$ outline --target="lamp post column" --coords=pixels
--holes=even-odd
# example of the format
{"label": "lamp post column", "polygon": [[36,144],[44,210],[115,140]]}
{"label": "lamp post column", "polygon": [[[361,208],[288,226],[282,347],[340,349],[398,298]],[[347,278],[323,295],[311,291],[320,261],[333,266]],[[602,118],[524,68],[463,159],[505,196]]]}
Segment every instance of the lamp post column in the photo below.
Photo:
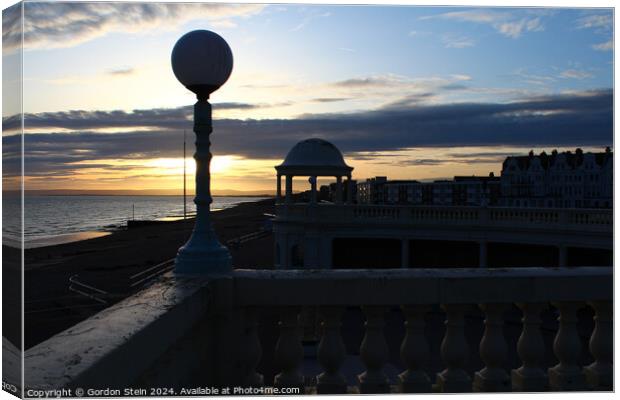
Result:
{"label": "lamp post column", "polygon": [[194,106],[194,131],[196,135],[196,150],[194,157],[196,164],[195,188],[196,194],[194,201],[196,205],[196,219],[193,232],[187,243],[179,249],[175,262],[175,272],[180,273],[197,273],[213,275],[229,275],[231,271],[231,258],[228,249],[219,243],[212,226],[210,215],[210,207],[212,200],[210,189],[210,164],[212,156],[210,149],[210,135],[212,131],[212,108],[207,99],[201,98]]}

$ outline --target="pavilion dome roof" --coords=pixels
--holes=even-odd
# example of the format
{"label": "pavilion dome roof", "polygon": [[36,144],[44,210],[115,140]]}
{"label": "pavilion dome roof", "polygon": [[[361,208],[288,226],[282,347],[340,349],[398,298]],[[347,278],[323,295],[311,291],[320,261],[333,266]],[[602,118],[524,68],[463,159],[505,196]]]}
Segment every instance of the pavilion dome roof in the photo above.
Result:
{"label": "pavilion dome roof", "polygon": [[282,164],[275,168],[283,172],[289,171],[302,172],[306,172],[310,175],[315,172],[328,171],[339,171],[346,174],[352,170],[345,162],[341,152],[335,145],[325,140],[318,138],[311,138],[299,142],[290,150]]}

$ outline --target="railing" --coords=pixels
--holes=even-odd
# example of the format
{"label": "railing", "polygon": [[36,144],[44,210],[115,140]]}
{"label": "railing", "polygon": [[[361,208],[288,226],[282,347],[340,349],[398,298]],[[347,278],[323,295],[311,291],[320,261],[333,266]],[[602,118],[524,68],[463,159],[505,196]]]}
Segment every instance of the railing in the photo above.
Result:
{"label": "railing", "polygon": [[488,227],[508,226],[529,227],[557,227],[583,229],[594,231],[611,232],[613,227],[613,210],[601,209],[569,209],[482,207],[448,206],[417,206],[383,205],[291,204],[279,204],[277,208],[277,219],[290,221],[312,219],[329,221],[333,223],[370,222],[374,223],[419,224],[429,224],[436,223]]}
{"label": "railing", "polygon": [[270,236],[271,232],[267,230],[260,230],[258,231],[252,232],[248,234],[243,235],[239,237],[231,239],[226,242],[226,246],[229,248],[239,248],[242,244],[265,237]]}
{"label": "railing", "polygon": [[[298,387],[309,381],[300,370],[302,362],[302,345],[300,335],[300,310],[305,306],[318,306],[322,322],[322,334],[318,348],[318,361],[325,371],[316,377],[317,393],[342,393],[356,391],[363,393],[406,392],[432,392],[580,390],[612,390],[612,289],[611,268],[585,268],[571,269],[544,269],[540,268],[471,270],[309,271],[237,271],[235,275],[235,303],[249,319],[245,328],[244,363],[246,367],[243,383],[249,385],[263,384],[255,369],[263,351],[256,330],[256,309],[280,307],[280,335],[274,351],[281,368],[274,381],[275,386]],[[366,317],[365,334],[359,352],[366,370],[359,371],[357,388],[348,387],[341,370],[346,355],[340,328],[343,313],[352,306],[360,307]],[[466,371],[469,350],[464,330],[464,316],[477,307],[485,314],[484,331],[478,348],[484,367],[471,376]],[[583,368],[579,364],[581,345],[577,330],[577,312],[587,304],[595,311],[595,326],[590,339],[590,349],[594,362]],[[544,366],[545,349],[542,339],[540,314],[546,307],[554,307],[559,313],[559,328],[555,336],[553,352],[558,360],[556,365]],[[425,334],[425,316],[432,305],[440,305],[446,316],[446,329],[440,349],[430,349]],[[406,333],[401,343],[388,343],[384,334],[384,315],[389,308],[398,305],[402,310]],[[507,343],[503,335],[504,313],[514,303],[522,312],[523,329],[518,343]],[[388,359],[388,346],[399,346],[404,369],[395,383],[388,381],[384,368]],[[434,379],[424,370],[433,352],[439,352],[445,368]],[[504,367],[508,344],[516,347],[523,365],[509,372]]]}
{"label": "railing", "polygon": [[69,279],[69,291],[73,292],[95,301],[101,304],[106,304],[109,302],[105,299],[109,296],[109,293],[105,291],[84,283],[78,280],[78,274],[73,274]]}
{"label": "railing", "polygon": [[174,268],[174,264],[175,258],[164,261],[154,266],[148,268],[130,276],[129,279],[130,282],[129,285],[130,288],[137,288],[146,283],[167,272],[172,270]]}
{"label": "railing", "polygon": [[[613,371],[612,299],[613,291],[612,267],[582,267],[576,268],[353,270],[235,270],[231,277],[209,280],[168,277],[162,282],[108,309],[26,352],[26,386],[35,388],[82,387],[192,387],[244,387],[271,386],[303,389],[306,393],[381,392],[432,392],[580,390],[611,390]],[[347,355],[341,329],[344,314],[360,308],[365,316],[364,337],[359,348],[362,365],[353,386],[343,375],[343,364]],[[321,324],[317,356],[322,372],[311,377],[305,368],[301,331],[304,319],[299,314],[308,307],[318,308]],[[590,307],[594,313],[592,330],[588,331],[591,362],[580,366],[582,346],[577,324],[579,309]],[[386,312],[397,306],[402,310],[405,334],[402,340],[387,339],[384,330]],[[429,310],[439,305],[445,314],[445,332],[440,346],[429,345],[442,329],[427,336],[426,323]],[[484,330],[475,349],[465,335],[465,316],[478,309],[484,313]],[[543,336],[541,313],[546,307],[557,311],[558,327],[552,349],[546,347]],[[515,304],[522,316],[520,339],[511,342],[504,334],[506,311]],[[264,313],[279,315],[277,341],[262,341],[258,323],[265,323]],[[399,348],[403,371],[394,379],[389,381],[386,371],[390,349]],[[510,370],[505,366],[508,348],[516,348],[521,364]],[[477,350],[484,366],[472,374],[467,356]],[[428,360],[440,356],[443,367],[435,377],[430,373]],[[546,364],[545,352],[553,352],[558,361]],[[273,377],[265,362],[273,358]],[[274,326],[262,326],[260,331],[273,330]]]}

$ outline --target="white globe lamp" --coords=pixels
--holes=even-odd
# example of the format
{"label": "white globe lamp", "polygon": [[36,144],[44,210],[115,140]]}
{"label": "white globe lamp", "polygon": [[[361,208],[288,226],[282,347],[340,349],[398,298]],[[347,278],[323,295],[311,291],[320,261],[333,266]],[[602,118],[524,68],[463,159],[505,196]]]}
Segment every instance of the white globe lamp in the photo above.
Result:
{"label": "white globe lamp", "polygon": [[232,270],[230,252],[218,240],[213,229],[210,217],[210,206],[212,202],[210,191],[210,166],[211,158],[209,137],[212,131],[212,109],[208,100],[211,94],[222,86],[230,76],[233,65],[233,56],[230,48],[224,39],[216,33],[205,30],[196,30],[183,35],[174,46],[171,58],[174,75],[185,87],[196,94],[198,100],[194,106],[194,131],[196,135],[196,151],[194,155],[196,162],[196,195],[194,201],[196,205],[196,218],[193,231],[187,243],[179,249],[175,262],[175,272],[179,274],[197,274],[213,276],[230,275]]}

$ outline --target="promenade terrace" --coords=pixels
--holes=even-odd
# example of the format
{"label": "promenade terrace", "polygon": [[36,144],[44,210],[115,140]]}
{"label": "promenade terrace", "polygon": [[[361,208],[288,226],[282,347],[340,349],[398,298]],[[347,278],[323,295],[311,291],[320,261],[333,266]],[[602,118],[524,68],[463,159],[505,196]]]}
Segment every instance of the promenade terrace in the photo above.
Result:
{"label": "promenade terrace", "polygon": [[[363,249],[361,242],[356,243],[355,239],[366,239],[392,241],[392,248],[382,249],[382,258],[396,252],[392,267],[404,267],[421,266],[416,261],[417,255],[411,243],[417,240],[461,243],[459,261],[464,263],[466,251],[473,252],[476,263],[468,266],[485,267],[489,265],[502,266],[512,254],[501,245],[531,245],[547,251],[552,259],[547,266],[564,266],[585,265],[577,260],[579,251],[602,254],[604,259],[611,259],[613,244],[613,212],[609,209],[537,209],[527,208],[428,206],[368,205],[319,203],[285,203],[277,205],[274,226],[277,248],[276,264],[282,267],[329,268],[340,266],[334,264],[337,244],[349,239],[349,247],[339,251],[353,253]],[[295,261],[295,250],[303,247],[303,260]],[[351,262],[343,262],[348,267],[356,267]]]}

